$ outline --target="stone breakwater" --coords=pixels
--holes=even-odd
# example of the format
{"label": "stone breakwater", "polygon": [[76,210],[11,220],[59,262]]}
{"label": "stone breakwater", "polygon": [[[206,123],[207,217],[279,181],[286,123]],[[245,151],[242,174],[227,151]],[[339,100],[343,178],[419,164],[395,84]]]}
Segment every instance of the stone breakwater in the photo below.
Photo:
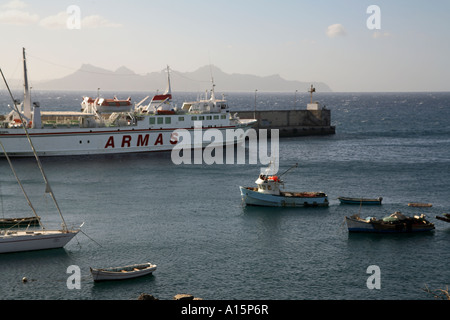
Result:
{"label": "stone breakwater", "polygon": [[[280,137],[310,136],[313,135],[326,135],[335,134],[335,126],[331,126],[331,111],[327,109],[321,109],[317,110],[299,110],[255,111],[237,111],[239,119],[254,119],[258,120],[257,124],[252,128],[257,129],[278,129]],[[268,130],[268,134],[270,134],[270,130]]]}

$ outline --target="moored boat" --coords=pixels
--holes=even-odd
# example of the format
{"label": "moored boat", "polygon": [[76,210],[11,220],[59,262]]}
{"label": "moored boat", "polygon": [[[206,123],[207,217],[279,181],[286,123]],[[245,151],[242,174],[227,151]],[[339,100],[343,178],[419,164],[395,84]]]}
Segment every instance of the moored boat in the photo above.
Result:
{"label": "moored boat", "polygon": [[444,212],[443,217],[439,216],[436,216],[436,219],[443,221],[448,222],[450,223],[450,215],[449,213],[445,213]]}
{"label": "moored boat", "polygon": [[430,203],[421,203],[411,202],[413,203],[408,203],[408,206],[413,207],[432,207],[432,204]]}
{"label": "moored boat", "polygon": [[[0,146],[17,181],[35,217],[39,223],[40,228],[35,230],[14,230],[8,229],[0,231],[0,253],[5,253],[62,248],[81,230],[79,229],[69,229],[64,219],[61,211],[38,156],[27,129],[26,126],[22,126],[25,133],[26,140],[35,158],[45,184],[45,192],[50,195],[56,207],[62,222],[62,228],[52,230],[44,227],[21,182],[16,172],[2,141],[0,139]],[[14,108],[18,113],[21,123],[23,123],[23,119],[18,110],[17,106],[1,69],[0,71],[13,101]]]}
{"label": "moored boat", "polygon": [[[258,187],[245,187],[239,186],[242,199],[245,204],[251,206],[285,207],[311,207],[328,206],[328,196],[323,192],[293,192],[280,190],[280,186],[284,186],[284,182],[280,179],[281,175],[279,176],[269,174],[270,170],[270,165],[266,170],[266,174],[261,174],[255,182]],[[290,170],[291,168],[283,174]]]}
{"label": "moored boat", "polygon": [[119,267],[103,268],[89,268],[94,281],[122,280],[134,278],[151,274],[156,270],[157,266],[148,262],[143,264],[137,264]]}
{"label": "moored boat", "polygon": [[[201,101],[187,102],[180,108],[173,106],[169,72],[167,91],[163,94],[155,94],[148,104],[144,104],[148,97],[133,106],[130,98],[122,101],[116,97],[112,99],[84,97],[81,103],[82,107],[81,111],[42,111],[38,102],[32,102],[28,84],[25,53],[23,48],[24,86],[24,98],[18,109],[0,116],[0,137],[9,155],[22,157],[33,156],[26,139],[20,128],[26,125],[33,140],[38,156],[58,156],[108,154],[171,151],[178,142],[176,130],[185,129],[193,138],[195,130],[213,128],[219,130],[224,135],[220,145],[239,144],[244,141],[248,130],[257,122],[253,119],[241,119],[235,114],[231,114],[226,101],[215,98],[213,85],[211,96]],[[201,141],[202,147],[213,146],[211,141]],[[228,135],[226,130],[235,130],[237,134]]]}
{"label": "moored boat", "polygon": [[341,204],[349,204],[368,205],[381,205],[383,199],[382,197],[374,198],[362,198],[342,197],[338,197],[338,201],[339,200]]}
{"label": "moored boat", "polygon": [[345,219],[349,232],[372,233],[410,233],[431,231],[435,229],[434,224],[426,220],[425,215],[410,217],[404,215],[400,212],[396,212],[382,219],[378,219],[373,217],[369,217],[363,220],[359,215],[354,215],[350,217],[345,217]]}

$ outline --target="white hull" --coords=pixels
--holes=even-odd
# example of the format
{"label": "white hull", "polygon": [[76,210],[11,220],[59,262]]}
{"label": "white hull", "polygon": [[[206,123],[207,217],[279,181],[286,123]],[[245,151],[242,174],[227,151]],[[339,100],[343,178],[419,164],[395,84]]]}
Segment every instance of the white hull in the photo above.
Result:
{"label": "white hull", "polygon": [[[45,156],[89,155],[152,152],[165,151],[171,151],[177,142],[177,135],[173,134],[175,130],[184,128],[171,127],[155,129],[146,127],[141,124],[136,126],[109,127],[99,128],[85,128],[75,127],[40,129],[28,129],[32,141],[38,155]],[[0,138],[9,156],[18,156],[22,157],[33,156],[32,150],[22,128],[0,129]],[[241,143],[245,138],[245,134],[241,136],[236,136],[231,140],[226,140],[226,130],[233,130],[242,129],[245,133],[255,122],[243,122],[238,125],[231,125],[210,128],[221,130],[223,137],[223,145]],[[192,142],[194,140],[194,130],[201,130],[189,128]],[[211,146],[211,142],[203,141],[202,147]],[[209,127],[201,129],[204,133]]]}
{"label": "white hull", "polygon": [[34,231],[7,231],[0,233],[0,253],[18,252],[40,250],[60,248],[64,247],[80,230],[63,231],[59,230],[36,230]]}
{"label": "white hull", "polygon": [[[147,264],[146,268],[142,268],[142,265],[135,265],[123,267],[103,269],[99,269],[91,268],[90,270],[94,281],[103,281],[118,280],[122,280],[134,278],[151,274],[155,271],[157,266],[151,264]],[[139,267],[139,269],[134,269],[135,267]]]}
{"label": "white hull", "polygon": [[240,190],[242,198],[246,205],[255,206],[283,207],[307,207],[328,206],[328,200],[326,195],[322,193],[316,196],[289,196],[266,194],[256,191],[252,190],[252,188],[248,188],[240,186]]}

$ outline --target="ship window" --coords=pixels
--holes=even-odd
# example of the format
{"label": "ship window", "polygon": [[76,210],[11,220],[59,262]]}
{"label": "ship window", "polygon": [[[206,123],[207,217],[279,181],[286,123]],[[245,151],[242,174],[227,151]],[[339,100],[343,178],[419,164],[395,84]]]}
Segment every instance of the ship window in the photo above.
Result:
{"label": "ship window", "polygon": [[149,117],[149,124],[155,124],[155,118],[151,117],[150,119]]}
{"label": "ship window", "polygon": [[170,124],[171,122],[171,118],[169,117],[165,117],[165,124]]}
{"label": "ship window", "polygon": [[221,119],[226,119],[226,115],[221,115]]}
{"label": "ship window", "polygon": [[192,119],[193,120],[197,120],[197,116],[192,116],[191,120]]}
{"label": "ship window", "polygon": [[205,117],[203,116],[199,116],[199,120],[204,120]]}
{"label": "ship window", "polygon": [[217,116],[216,114],[214,117],[215,120],[218,120],[219,118],[218,114]]}
{"label": "ship window", "polygon": [[184,121],[184,117],[179,117],[178,120],[180,121]]}
{"label": "ship window", "polygon": [[207,116],[206,118],[207,120],[211,120],[212,118],[212,116]]}
{"label": "ship window", "polygon": [[163,124],[163,118],[162,117],[158,117],[157,119],[157,123],[159,124]]}

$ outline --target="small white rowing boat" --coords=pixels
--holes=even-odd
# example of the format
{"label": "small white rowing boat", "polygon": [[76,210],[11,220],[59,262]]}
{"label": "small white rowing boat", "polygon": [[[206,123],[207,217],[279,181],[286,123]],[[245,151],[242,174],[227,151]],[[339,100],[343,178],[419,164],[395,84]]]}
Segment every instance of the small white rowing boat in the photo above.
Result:
{"label": "small white rowing boat", "polygon": [[151,274],[155,271],[157,266],[148,262],[143,264],[138,264],[125,266],[121,267],[103,268],[90,268],[90,271],[93,277],[94,281],[119,280],[129,279],[146,275]]}

